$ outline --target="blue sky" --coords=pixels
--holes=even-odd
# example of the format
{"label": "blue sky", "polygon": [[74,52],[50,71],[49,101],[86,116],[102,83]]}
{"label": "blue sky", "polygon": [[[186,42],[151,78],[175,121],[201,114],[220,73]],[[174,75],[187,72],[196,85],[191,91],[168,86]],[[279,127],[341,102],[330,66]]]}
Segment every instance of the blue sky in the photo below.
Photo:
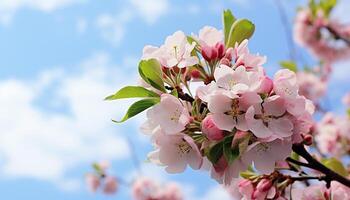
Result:
{"label": "blue sky", "polygon": [[[142,162],[151,148],[147,138],[139,133],[138,127],[142,122],[144,116],[138,117],[122,125],[111,124],[111,118],[120,118],[130,102],[102,102],[104,97],[124,85],[137,83],[137,63],[146,44],[160,45],[168,35],[180,29],[188,34],[197,32],[204,24],[221,28],[221,11],[229,7],[237,17],[251,19],[256,25],[256,32],[250,43],[250,50],[268,56],[267,71],[271,74],[276,70],[278,61],[287,59],[288,53],[284,31],[275,5],[272,0],[225,0],[220,1],[204,0],[107,0],[103,1],[79,0],[0,0],[0,175],[0,192],[4,200],[42,200],[117,199],[129,199],[129,191],[123,185],[116,197],[105,197],[101,195],[92,195],[86,191],[83,181],[84,174],[89,171],[91,162],[106,159],[111,160],[113,165],[113,173],[128,180],[134,177],[135,169],[130,160],[130,152],[126,138],[130,137],[136,148],[136,152],[142,164],[142,173],[162,181],[173,180],[181,183],[188,199],[214,199],[219,195],[225,195],[207,173],[189,170],[179,175],[167,175],[161,168]],[[344,74],[350,71],[347,63],[339,63],[335,70],[330,88],[331,109],[341,112],[340,97],[350,89],[349,79]],[[285,1],[291,20],[295,6],[305,1]],[[340,7],[337,12],[340,16],[349,12]],[[303,52],[311,64],[314,60],[307,54]],[[345,5],[349,0],[342,0]]]}

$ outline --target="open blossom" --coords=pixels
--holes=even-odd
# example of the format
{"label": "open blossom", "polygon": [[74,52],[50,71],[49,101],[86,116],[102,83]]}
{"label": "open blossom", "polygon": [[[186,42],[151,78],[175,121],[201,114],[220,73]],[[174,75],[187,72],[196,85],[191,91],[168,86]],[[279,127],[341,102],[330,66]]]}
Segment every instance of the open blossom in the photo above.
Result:
{"label": "open blossom", "polygon": [[341,200],[350,199],[350,188],[349,188],[342,184],[335,181],[331,181],[331,186],[328,190],[324,184],[322,184],[314,185],[303,188],[298,188],[292,189],[292,195],[293,199],[308,200]]}
{"label": "open blossom", "polygon": [[100,179],[100,177],[94,174],[88,173],[85,178],[88,189],[92,192],[96,192],[98,188],[99,188],[101,184]]}
{"label": "open blossom", "polygon": [[300,71],[298,72],[297,73],[297,81],[300,88],[299,89],[299,94],[302,95],[316,103],[325,95],[327,87],[327,82],[311,72],[304,72]]}
{"label": "open blossom", "polygon": [[[255,135],[260,138],[268,138],[273,136],[279,138],[288,137],[292,135],[293,124],[286,116],[282,116],[286,113],[286,109],[284,106],[284,100],[277,95],[275,95],[266,99],[262,105],[257,105],[261,108],[255,108],[252,106],[247,110],[246,117],[248,127],[253,133]],[[259,119],[255,119],[257,115],[259,115]]]}
{"label": "open blossom", "polygon": [[198,63],[197,57],[190,55],[195,46],[195,43],[189,44],[186,35],[181,31],[177,31],[172,35],[167,37],[164,45],[160,46],[162,47],[146,46],[144,49],[142,59],[147,60],[145,59],[155,58],[165,67],[171,68],[176,66],[180,68],[184,68],[185,67],[194,65]]}
{"label": "open blossom", "polygon": [[243,156],[243,162],[249,165],[253,162],[256,169],[260,172],[266,174],[268,174],[274,171],[275,163],[279,161],[283,161],[284,159],[290,155],[292,143],[290,142],[277,139],[271,142],[260,142],[253,144],[249,146],[247,151]]}
{"label": "open blossom", "polygon": [[350,108],[350,93],[346,93],[348,94],[344,95],[343,99],[342,97],[342,102],[346,107]]}
{"label": "open blossom", "polygon": [[132,187],[132,195],[134,200],[151,200],[149,199],[156,200],[182,200],[183,198],[181,191],[178,185],[177,184],[172,182],[161,185],[157,182],[149,178],[141,177],[139,177],[134,183]]}
{"label": "open blossom", "polygon": [[315,56],[323,60],[328,62],[332,62],[349,57],[350,55],[350,48],[347,44],[343,44],[343,42],[333,38],[336,38],[331,35],[330,31],[324,27],[331,27],[332,31],[336,32],[344,37],[350,38],[347,34],[348,27],[340,24],[333,19],[327,19],[323,13],[319,11],[316,16],[312,16],[311,10],[307,9],[303,9],[298,12],[295,22],[294,27],[294,37],[296,42],[303,46],[308,48]]}
{"label": "open blossom", "polygon": [[233,64],[237,67],[239,66],[243,66],[249,71],[254,71],[259,70],[266,61],[266,57],[264,56],[254,55],[249,52],[248,45],[248,40],[245,40],[240,43],[241,44],[236,44],[235,48],[234,49],[234,56],[235,64]]}
{"label": "open blossom", "polygon": [[199,169],[202,165],[203,160],[198,148],[191,137],[183,134],[178,134],[168,135],[163,133],[161,129],[156,133],[155,140],[155,145],[157,146],[157,150],[156,150],[149,155],[150,160],[156,162],[160,163],[165,166],[166,171],[170,173],[178,173],[182,172],[186,169],[187,165],[191,166],[194,169]]}
{"label": "open blossom", "polygon": [[163,94],[161,97],[161,102],[148,111],[147,115],[149,119],[160,126],[165,133],[169,134],[173,134],[178,133],[184,130],[186,125],[190,122],[190,117],[189,113],[187,109],[180,100],[172,95],[168,94]]}
{"label": "open blossom", "polygon": [[350,151],[349,144],[350,146],[350,120],[345,117],[339,117],[335,116],[330,113],[327,113],[320,122],[316,125],[316,133],[315,139],[321,152],[325,154],[330,154],[337,157],[340,157],[346,154]]}

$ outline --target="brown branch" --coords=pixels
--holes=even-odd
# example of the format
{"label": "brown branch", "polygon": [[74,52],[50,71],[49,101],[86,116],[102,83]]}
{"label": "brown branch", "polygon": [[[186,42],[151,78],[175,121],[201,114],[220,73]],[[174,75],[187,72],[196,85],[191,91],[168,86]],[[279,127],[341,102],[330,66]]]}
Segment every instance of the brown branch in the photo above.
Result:
{"label": "brown branch", "polygon": [[297,143],[299,144],[293,144],[292,148],[294,152],[298,154],[304,158],[308,163],[304,166],[318,171],[324,174],[325,175],[323,179],[326,183],[328,188],[329,186],[330,188],[331,181],[336,181],[348,187],[350,187],[350,180],[340,175],[322,164],[309,154],[302,143]]}
{"label": "brown branch", "polygon": [[325,28],[333,35],[335,39],[339,40],[343,40],[346,44],[347,43],[348,46],[350,46],[350,39],[342,36],[339,32],[332,27],[330,26],[323,26],[323,28]]}

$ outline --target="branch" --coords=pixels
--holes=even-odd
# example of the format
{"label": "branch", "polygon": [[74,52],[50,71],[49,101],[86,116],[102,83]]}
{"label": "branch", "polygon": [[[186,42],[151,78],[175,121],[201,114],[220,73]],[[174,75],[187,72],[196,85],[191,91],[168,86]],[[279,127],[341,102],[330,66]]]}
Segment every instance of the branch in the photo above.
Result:
{"label": "branch", "polygon": [[328,26],[322,26],[325,28],[333,35],[335,39],[339,40],[343,40],[346,44],[347,43],[348,46],[350,46],[350,39],[342,36],[341,34],[337,32],[338,31],[333,28],[334,27]]}
{"label": "branch", "polygon": [[301,156],[308,162],[306,166],[305,164],[304,166],[318,171],[323,173],[326,176],[322,179],[325,181],[326,181],[327,187],[330,187],[331,181],[337,181],[348,187],[350,187],[350,180],[340,175],[322,164],[310,155],[306,150],[303,144],[301,143],[297,143],[299,144],[293,144],[293,148],[292,146],[293,151]]}

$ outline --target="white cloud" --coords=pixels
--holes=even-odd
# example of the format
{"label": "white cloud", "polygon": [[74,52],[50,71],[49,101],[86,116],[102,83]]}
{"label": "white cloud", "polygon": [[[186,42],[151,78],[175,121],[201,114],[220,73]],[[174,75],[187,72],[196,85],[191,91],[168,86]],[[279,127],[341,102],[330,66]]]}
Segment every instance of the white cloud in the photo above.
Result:
{"label": "white cloud", "polygon": [[45,12],[51,12],[57,9],[74,4],[83,2],[86,0],[1,0],[0,3],[0,23],[5,24],[6,24],[10,23],[13,17],[16,13],[18,10],[26,8],[26,9],[30,9],[37,10]]}
{"label": "white cloud", "polygon": [[117,46],[122,40],[125,34],[125,27],[127,23],[131,20],[133,16],[129,10],[125,9],[116,15],[104,14],[101,15],[97,17],[96,23],[97,29],[98,27],[101,31],[102,37],[106,40],[112,43],[113,45]]}
{"label": "white cloud", "polygon": [[28,81],[16,79],[0,81],[0,122],[1,126],[0,139],[0,172],[9,177],[26,177],[49,181],[57,184],[64,189],[74,188],[78,186],[77,181],[70,177],[68,178],[66,173],[82,165],[87,165],[96,159],[119,160],[129,157],[129,150],[126,142],[110,119],[122,115],[117,113],[124,113],[127,101],[116,104],[104,102],[103,98],[120,86],[134,80],[119,68],[110,64],[108,56],[104,54],[97,54],[79,65],[76,74],[68,74],[62,70],[52,70],[41,73],[38,79]]}
{"label": "white cloud", "polygon": [[147,23],[152,24],[156,22],[161,16],[167,13],[170,7],[168,0],[130,0],[130,1],[133,6],[138,12],[141,16]]}

